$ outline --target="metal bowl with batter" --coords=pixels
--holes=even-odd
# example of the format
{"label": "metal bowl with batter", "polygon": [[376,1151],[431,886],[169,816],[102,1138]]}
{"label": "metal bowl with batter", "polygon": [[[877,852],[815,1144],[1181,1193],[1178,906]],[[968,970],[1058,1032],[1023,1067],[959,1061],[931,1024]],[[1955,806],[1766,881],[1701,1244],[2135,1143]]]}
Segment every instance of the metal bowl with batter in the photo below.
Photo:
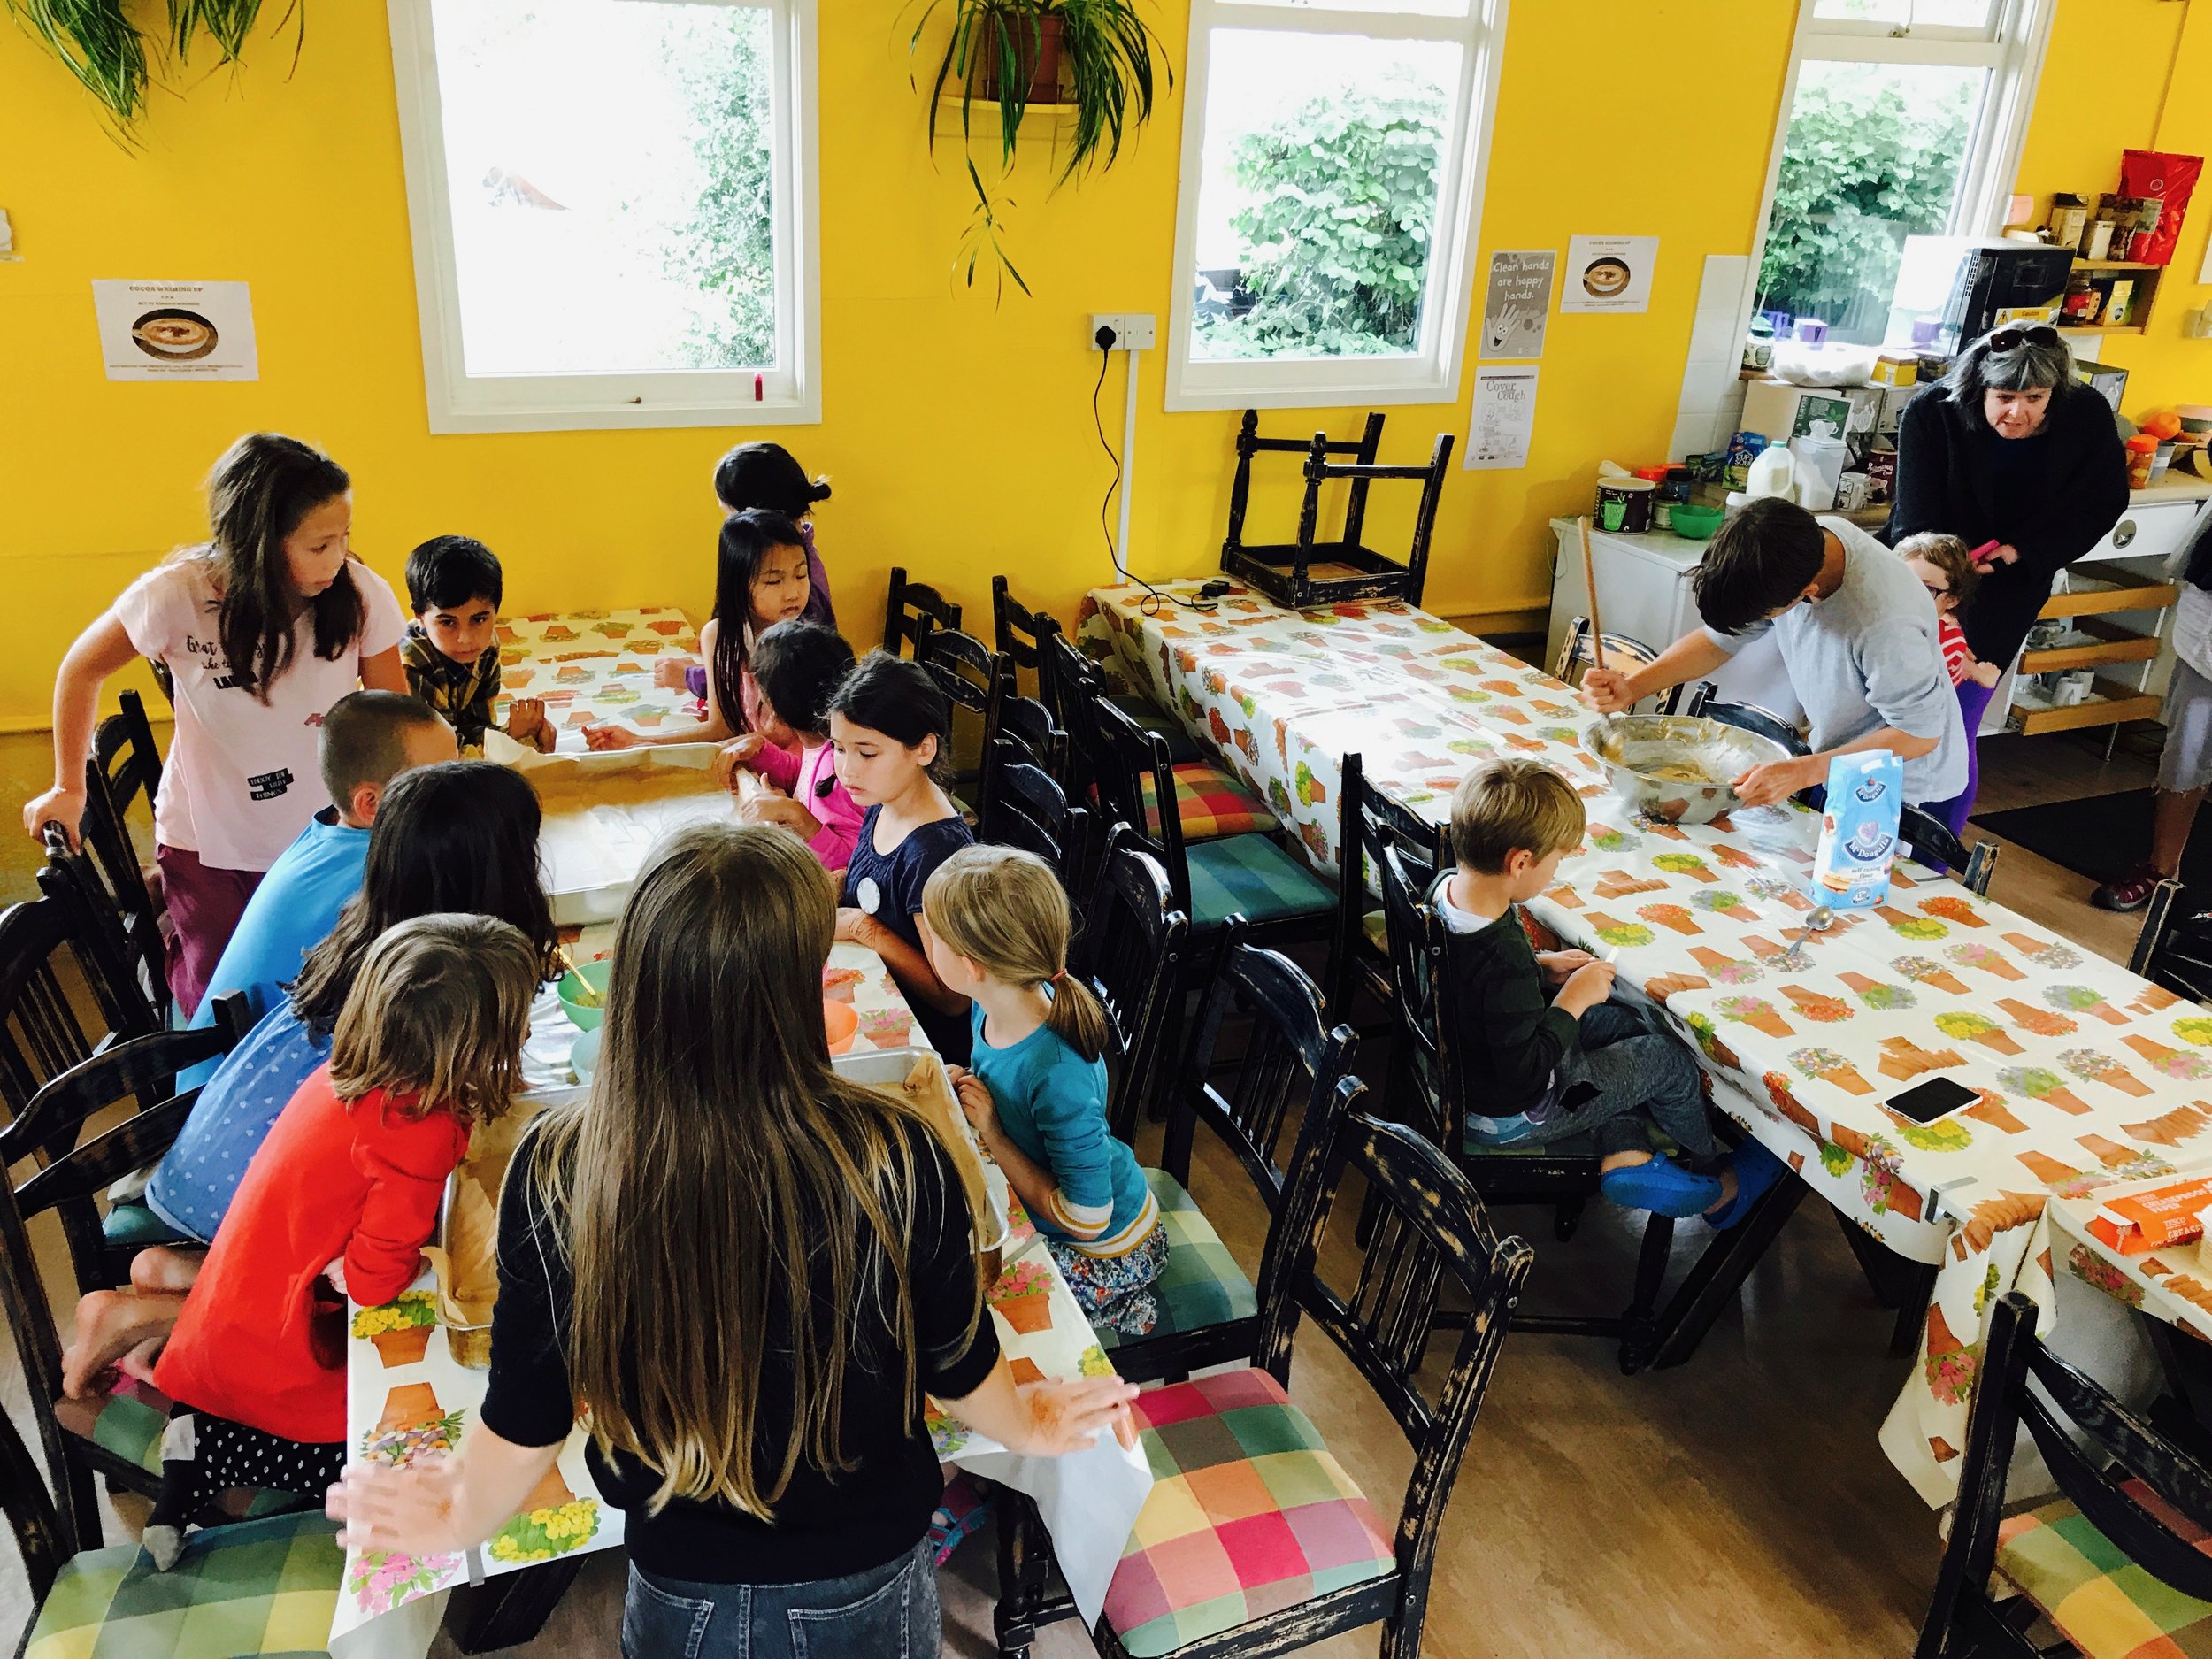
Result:
{"label": "metal bowl with batter", "polygon": [[1582,748],[1598,762],[1612,795],[1635,811],[1663,822],[1698,826],[1740,804],[1729,782],[1752,767],[1791,757],[1784,746],[1762,735],[1707,718],[1679,716],[1615,715],[1594,721],[1581,733]]}

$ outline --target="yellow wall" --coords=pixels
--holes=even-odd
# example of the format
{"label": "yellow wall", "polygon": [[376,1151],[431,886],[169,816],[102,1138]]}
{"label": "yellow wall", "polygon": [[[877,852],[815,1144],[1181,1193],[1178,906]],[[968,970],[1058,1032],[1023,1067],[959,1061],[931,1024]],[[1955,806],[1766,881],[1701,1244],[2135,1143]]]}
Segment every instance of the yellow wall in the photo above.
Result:
{"label": "yellow wall", "polygon": [[[199,479],[237,432],[272,426],[325,443],[357,478],[357,547],[395,580],[406,549],[430,533],[465,529],[503,552],[514,610],[670,601],[702,608],[710,595],[710,464],[738,431],[428,435],[390,58],[381,4],[319,5],[296,75],[284,79],[289,42],[263,43],[235,85],[208,81],[181,101],[157,93],[140,154],[110,142],[78,90],[19,29],[0,27],[0,194],[24,257],[0,273],[0,727],[42,725],[53,666],[69,640],[139,568],[200,530]],[[822,543],[850,634],[872,628],[890,564],[950,587],[980,626],[991,572],[1062,612],[1107,572],[1097,510],[1110,472],[1092,432],[1083,317],[1093,309],[1168,311],[1180,288],[1171,269],[1180,90],[1113,172],[1054,196],[1038,173],[1018,178],[1015,252],[1037,296],[994,304],[954,285],[949,269],[967,198],[953,157],[927,158],[891,7],[821,0],[825,419],[818,427],[768,429],[838,487],[820,515]],[[1750,249],[1793,19],[1794,0],[1522,0],[1512,11],[1479,247],[1562,247],[1574,233],[1658,234],[1663,250],[1647,316],[1552,317],[1532,459],[1525,471],[1453,474],[1443,500],[1428,603],[1453,615],[1517,611],[1548,594],[1548,518],[1582,503],[1596,457],[1657,460],[1671,433],[1703,256]],[[2021,188],[2051,189],[2038,171],[2098,188],[2123,145],[2148,139],[2150,97],[2188,7],[2150,0],[2065,0]],[[109,383],[101,375],[88,284],[95,277],[250,280],[263,368],[258,383],[192,387]],[[1133,533],[1137,569],[1156,577],[1210,569],[1223,529],[1234,414],[1164,414],[1160,352],[1145,361]],[[2212,15],[2192,18],[2163,135],[2201,150],[2212,135]],[[1386,454],[1415,458],[1442,427],[1465,437],[1466,398],[1390,411]],[[2174,382],[2212,346],[2157,338],[2133,343]],[[1274,413],[1271,429],[1352,431],[1359,411]],[[1278,486],[1255,509],[1256,534],[1287,531],[1290,492]],[[1162,0],[1162,26],[1179,69],[1187,25],[1180,0]],[[2212,193],[2192,215],[2191,272],[2212,218]],[[1371,517],[1378,539],[1398,534],[1402,512]],[[1118,372],[1104,405],[1118,438]],[[2177,330],[2180,306],[2164,303],[2159,327]]]}
{"label": "yellow wall", "polygon": [[[42,725],[53,665],[69,639],[140,566],[199,530],[198,480],[231,436],[263,426],[323,442],[357,478],[357,548],[388,577],[423,535],[465,529],[502,551],[516,609],[710,599],[712,526],[708,470],[733,431],[428,435],[391,66],[380,4],[318,5],[297,75],[283,79],[288,52],[264,42],[235,88],[204,83],[182,102],[157,94],[139,155],[106,140],[79,91],[19,29],[0,27],[1,204],[12,213],[23,263],[0,265],[1,558],[16,623],[0,622],[0,725]],[[1092,310],[1168,310],[1181,111],[1179,92],[1111,173],[1051,196],[1039,176],[1019,180],[1016,254],[1037,296],[993,303],[951,285],[948,269],[966,206],[953,161],[928,161],[891,6],[822,0],[825,422],[770,432],[836,480],[820,535],[849,632],[872,626],[889,564],[943,581],[980,611],[994,571],[1064,613],[1108,568],[1096,520],[1110,470],[1092,433],[1083,316]],[[1787,0],[1521,0],[1510,20],[1482,246],[1561,246],[1575,232],[1660,234],[1663,250],[1647,317],[1552,319],[1534,452],[1526,472],[1454,474],[1445,495],[1429,598],[1455,613],[1522,605],[1548,593],[1546,518],[1582,500],[1595,456],[1656,458],[1671,430],[1702,255],[1748,246],[1794,11]],[[187,387],[106,382],[99,368],[88,282],[96,276],[250,280],[263,371],[258,383]],[[1218,557],[1234,414],[1164,414],[1160,352],[1147,360],[1133,535],[1138,569],[1154,576],[1208,570]],[[1391,411],[1386,452],[1411,459],[1445,426],[1465,436],[1465,400]],[[1358,411],[1276,413],[1274,428],[1354,430]],[[1186,12],[1164,0],[1162,27],[1180,68]],[[1273,493],[1252,528],[1286,530],[1286,496]],[[1106,389],[1109,429],[1118,440],[1117,372]]]}
{"label": "yellow wall", "polygon": [[[2036,196],[2039,220],[2053,191],[2070,190],[2088,197],[2117,188],[2121,151],[2131,147],[2212,157],[2212,0],[2062,0],[2016,190]],[[2212,289],[2196,282],[2212,232],[2212,180],[2200,181],[2173,263],[2162,277],[2144,337],[2108,336],[2087,342],[2098,360],[2131,371],[2123,411],[2133,418],[2177,403],[2212,403],[2212,342],[2183,337],[2186,313],[2212,302]]]}

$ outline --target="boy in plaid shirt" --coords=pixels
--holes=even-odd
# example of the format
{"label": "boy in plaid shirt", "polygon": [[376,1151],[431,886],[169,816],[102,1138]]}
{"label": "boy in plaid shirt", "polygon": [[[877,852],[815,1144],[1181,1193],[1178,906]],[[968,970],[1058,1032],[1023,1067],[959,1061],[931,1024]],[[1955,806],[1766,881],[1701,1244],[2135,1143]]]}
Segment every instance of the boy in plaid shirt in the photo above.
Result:
{"label": "boy in plaid shirt", "polygon": [[[411,553],[404,573],[415,620],[408,625],[399,649],[411,693],[447,718],[464,749],[480,749],[493,719],[494,704],[501,686],[501,659],[495,624],[504,587],[499,559],[482,542],[463,535],[442,535],[420,544]],[[518,698],[512,701],[504,731],[509,737],[550,753],[556,735],[539,698]]]}

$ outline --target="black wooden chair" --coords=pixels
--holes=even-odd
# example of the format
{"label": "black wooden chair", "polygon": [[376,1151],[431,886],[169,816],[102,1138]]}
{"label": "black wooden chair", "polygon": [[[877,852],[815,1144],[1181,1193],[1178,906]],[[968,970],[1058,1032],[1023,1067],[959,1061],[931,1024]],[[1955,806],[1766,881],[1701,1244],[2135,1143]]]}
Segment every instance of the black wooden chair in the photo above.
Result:
{"label": "black wooden chair", "polygon": [[312,1508],[196,1532],[175,1568],[157,1573],[136,1542],[102,1548],[98,1528],[81,1526],[71,1503],[55,1502],[65,1478],[42,1468],[5,1413],[0,1413],[0,1502],[15,1536],[35,1613],[14,1651],[38,1655],[298,1655],[307,1640],[320,1641],[336,1610],[343,1570],[337,1524]]}
{"label": "black wooden chair", "polygon": [[1078,729],[1080,702],[1099,697],[1111,702],[1143,729],[1156,733],[1169,747],[1171,761],[1177,765],[1206,762],[1208,754],[1194,735],[1179,720],[1140,695],[1110,693],[1103,673],[1063,634],[1057,631],[1040,641],[1040,697],[1078,745],[1084,740]]}
{"label": "black wooden chair", "polygon": [[934,628],[960,629],[963,609],[930,585],[910,581],[903,567],[894,566],[889,574],[882,649],[891,656],[918,657],[926,635]]}
{"label": "black wooden chair", "polygon": [[87,765],[87,805],[78,830],[84,850],[95,864],[119,925],[132,979],[151,1008],[156,1028],[167,1023],[170,998],[166,978],[166,918],[157,867],[150,851],[142,857],[128,818],[142,802],[150,814],[157,798],[163,767],[142,704],[135,691],[121,694],[121,711],[99,722]]}
{"label": "black wooden chair", "polygon": [[1985,839],[1970,849],[1933,816],[1920,809],[1908,804],[1901,809],[1899,839],[1914,859],[1925,865],[1939,865],[1954,873],[1962,885],[1978,896],[1986,896],[2001,849],[1995,840]]}
{"label": "black wooden chair", "polygon": [[1244,833],[1200,841],[1187,840],[1166,747],[1156,735],[1142,729],[1112,702],[1093,699],[1087,725],[1096,744],[1089,758],[1103,819],[1127,824],[1138,844],[1161,862],[1172,885],[1177,905],[1190,917],[1194,941],[1211,945],[1231,916],[1245,918],[1252,942],[1272,947],[1330,938],[1335,926],[1336,895],[1302,860],[1265,833]]}
{"label": "black wooden chair", "polygon": [[2200,1002],[2212,1002],[2212,915],[2187,913],[2184,906],[2185,888],[2178,880],[2170,879],[2160,882],[2147,902],[2142,923],[2128,964],[2130,971],[2175,994]]}
{"label": "black wooden chair", "polygon": [[[1380,1030],[1395,1030],[1386,1012],[1395,993],[1387,935],[1387,917],[1377,896],[1382,878],[1381,855],[1391,847],[1401,848],[1432,872],[1449,863],[1447,827],[1432,824],[1365,780],[1362,756],[1356,753],[1343,757],[1340,772],[1337,930],[1330,961],[1328,1004],[1340,1018],[1350,1018],[1354,998],[1363,992],[1386,1010]],[[1369,1027],[1359,1026],[1362,1036],[1372,1034]]]}
{"label": "black wooden chair", "polygon": [[[1571,621],[1553,671],[1554,677],[1568,687],[1578,688],[1587,669],[1596,664],[1596,644],[1601,641],[1609,667],[1617,666],[1616,658],[1633,670],[1648,666],[1660,655],[1656,649],[1630,636],[1609,632],[1594,635],[1588,618],[1577,616]],[[1655,695],[1640,711],[1667,715],[1677,710],[1683,690],[1678,686]]]}
{"label": "black wooden chair", "polygon": [[[1439,1532],[1532,1255],[1518,1238],[1499,1239],[1467,1179],[1416,1133],[1357,1110],[1358,1083],[1348,1079],[1333,1131],[1293,1171],[1277,1249],[1262,1273],[1259,1335],[1251,1366],[1145,1392],[1133,1406],[1156,1481],[1146,1508],[1191,1519],[1135,1527],[1092,1636],[1101,1655],[1187,1659],[1282,1654],[1368,1624],[1383,1624],[1382,1653],[1401,1659],[1418,1655]],[[1394,1530],[1386,1530],[1287,1393],[1300,1321],[1307,1318],[1342,1351],[1410,1446],[1413,1464]],[[1010,1498],[1001,1519],[1001,1597],[996,1623],[1002,1654],[1025,1654],[1039,1624],[1070,1610],[1064,1598],[1048,1599],[1049,1541],[1031,1502]],[[1300,1508],[1299,1537],[1317,1527],[1332,1539],[1328,1588],[1317,1589],[1302,1549],[1242,1550],[1215,1529],[1290,1540],[1291,1524],[1279,1516],[1268,1530],[1269,1502]],[[1379,1219],[1363,1248],[1330,1238],[1359,1201],[1339,1202],[1352,1176],[1373,1194]],[[1466,1309],[1448,1364],[1425,1365],[1446,1292]],[[1231,1484],[1255,1502],[1215,1510],[1196,1494]],[[1270,1471],[1263,1482],[1248,1463],[1264,1445]]]}
{"label": "black wooden chair", "polygon": [[[2202,1651],[2212,1628],[2212,1554],[2204,1548],[2212,1524],[2212,1468],[2136,1415],[2087,1375],[2056,1356],[2035,1336],[2035,1304],[2016,1291],[2001,1297],[1992,1313],[1961,1465],[1959,1498],[1916,1659],[1955,1659],[2009,1653],[2027,1659],[2052,1649],[2031,1640],[2025,1628],[2039,1612],[2087,1659]],[[2023,1424],[2062,1496],[2009,1519],[2003,1513],[2008,1466]],[[2000,1586],[2020,1593],[2000,1601]]]}
{"label": "black wooden chair", "polygon": [[[1471,1027],[1455,1004],[1448,931],[1425,895],[1436,872],[1411,863],[1402,848],[1383,852],[1381,874],[1392,963],[1398,1035],[1390,1063],[1394,1110],[1455,1160],[1488,1205],[1540,1205],[1553,1210],[1555,1236],[1563,1243],[1571,1238],[1586,1202],[1601,1190],[1601,1158],[1594,1137],[1585,1135],[1554,1144],[1487,1145],[1470,1124],[1484,1104],[1471,1099],[1462,1053]],[[1653,1214],[1645,1222],[1630,1302],[1624,1312],[1610,1317],[1517,1313],[1516,1323],[1532,1333],[1600,1338],[1617,1341],[1623,1371],[1640,1371],[1648,1356],[1673,1235],[1672,1219]]]}
{"label": "black wooden chair", "polygon": [[[49,1080],[0,1134],[0,1169],[12,1169],[35,1156],[42,1165],[19,1185],[0,1184],[0,1291],[46,1455],[65,1491],[81,1537],[97,1541],[101,1530],[92,1475],[150,1495],[159,1488],[160,1443],[169,1402],[135,1383],[81,1402],[62,1394],[60,1324],[34,1253],[28,1228],[42,1215],[53,1212],[68,1248],[77,1294],[84,1295],[127,1283],[134,1247],[111,1244],[104,1234],[98,1199],[111,1182],[157,1161],[174,1141],[199,1092],[175,1093],[179,1073],[227,1053],[249,1022],[244,998],[234,993],[219,1000],[217,1024],[210,1028],[138,1035],[116,1044]],[[126,1108],[129,1114],[100,1133],[93,1127]]]}
{"label": "black wooden chair", "polygon": [[[986,744],[1005,738],[1019,749],[1019,758],[1064,782],[1067,773],[1068,735],[1045,702],[1019,694],[1010,668],[1000,680],[993,692],[986,719]],[[998,653],[1002,661],[1011,662],[1004,652]]]}
{"label": "black wooden chair", "polygon": [[988,739],[993,704],[1010,670],[1004,659],[979,640],[953,627],[933,626],[926,633],[915,657],[949,701],[952,730],[952,761],[958,788],[972,801],[979,800],[981,764]]}
{"label": "black wooden chair", "polygon": [[985,758],[979,840],[988,844],[1011,846],[1034,854],[1053,866],[1072,902],[1087,891],[1081,879],[1087,846],[1089,814],[1071,803],[1053,776],[1024,757],[1026,751],[1008,738],[995,739]]}
{"label": "black wooden chair", "polygon": [[[1134,1383],[1176,1378],[1252,1354],[1256,1336],[1257,1299],[1252,1284],[1191,1195],[1190,1165],[1196,1127],[1202,1122],[1235,1156],[1271,1218],[1260,1273],[1275,1245],[1286,1182],[1309,1136],[1326,1137],[1356,1039],[1348,1026],[1327,1027],[1318,988],[1288,957],[1241,943],[1232,926],[1210,977],[1194,1037],[1176,1079],[1159,1167],[1145,1171],[1171,1247],[1168,1265],[1153,1287],[1160,1315],[1154,1331],[1139,1339],[1099,1332],[1119,1374]],[[1240,1044],[1225,1041],[1232,1020],[1242,1026]]]}
{"label": "black wooden chair", "polygon": [[1110,1127],[1118,1137],[1133,1145],[1136,1128],[1158,1087],[1158,1073],[1176,1030],[1175,1010],[1188,941],[1188,914],[1178,906],[1164,869],[1123,826],[1109,834],[1069,967],[1100,999],[1116,1032],[1120,1051],[1109,1056]]}
{"label": "black wooden chair", "polygon": [[1801,733],[1795,726],[1763,708],[1748,703],[1717,701],[1714,682],[1700,681],[1691,689],[1686,705],[1681,710],[1688,716],[1706,718],[1766,738],[1784,747],[1793,756],[1802,757],[1811,753]]}
{"label": "black wooden chair", "polygon": [[58,902],[77,919],[80,951],[102,1019],[111,1031],[134,1033],[158,1030],[167,1024],[169,997],[160,962],[148,963],[138,950],[129,921],[122,913],[88,849],[88,838],[74,851],[57,824],[48,823],[43,833],[47,861],[35,876],[40,893]]}
{"label": "black wooden chair", "polygon": [[1018,675],[1026,673],[1031,692],[1041,697],[1041,660],[1040,648],[1045,636],[1060,632],[1060,624],[1047,612],[1027,609],[1011,595],[1009,577],[998,575],[992,577],[993,643],[996,650],[1009,659]]}
{"label": "black wooden chair", "polygon": [[20,1114],[41,1087],[80,1063],[116,1035],[134,1035],[152,1029],[142,1010],[118,1003],[107,982],[93,927],[77,900],[58,890],[0,912],[0,1103],[10,1118]]}

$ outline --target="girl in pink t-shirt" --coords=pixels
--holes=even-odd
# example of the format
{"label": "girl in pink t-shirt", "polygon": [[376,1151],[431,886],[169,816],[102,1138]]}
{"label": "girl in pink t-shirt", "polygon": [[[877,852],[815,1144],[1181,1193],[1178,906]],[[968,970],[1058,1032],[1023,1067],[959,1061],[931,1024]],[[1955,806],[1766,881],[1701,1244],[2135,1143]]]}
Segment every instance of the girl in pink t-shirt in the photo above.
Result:
{"label": "girl in pink t-shirt", "polygon": [[27,804],[23,822],[34,839],[57,822],[74,844],[85,803],[85,768],[104,682],[141,656],[169,669],[177,723],[155,807],[156,853],[173,930],[167,978],[180,1012],[188,1018],[260,877],[327,802],[318,774],[318,730],[326,710],[357,686],[405,692],[397,649],[404,621],[391,587],[349,555],[350,478],[334,460],[300,441],[265,432],[241,437],[218,461],[208,480],[211,541],[180,552],[134,581],[68,650],[58,675],[53,708],[55,786]]}
{"label": "girl in pink t-shirt", "polygon": [[817,623],[796,620],[780,624],[762,633],[752,649],[752,672],[757,686],[756,729],[725,745],[718,759],[717,774],[731,785],[741,767],[764,780],[775,792],[757,795],[740,809],[747,821],[779,824],[800,837],[830,872],[841,873],[851,857],[864,815],[837,776],[826,726],[828,707],[855,664],[854,651],[833,630]]}

